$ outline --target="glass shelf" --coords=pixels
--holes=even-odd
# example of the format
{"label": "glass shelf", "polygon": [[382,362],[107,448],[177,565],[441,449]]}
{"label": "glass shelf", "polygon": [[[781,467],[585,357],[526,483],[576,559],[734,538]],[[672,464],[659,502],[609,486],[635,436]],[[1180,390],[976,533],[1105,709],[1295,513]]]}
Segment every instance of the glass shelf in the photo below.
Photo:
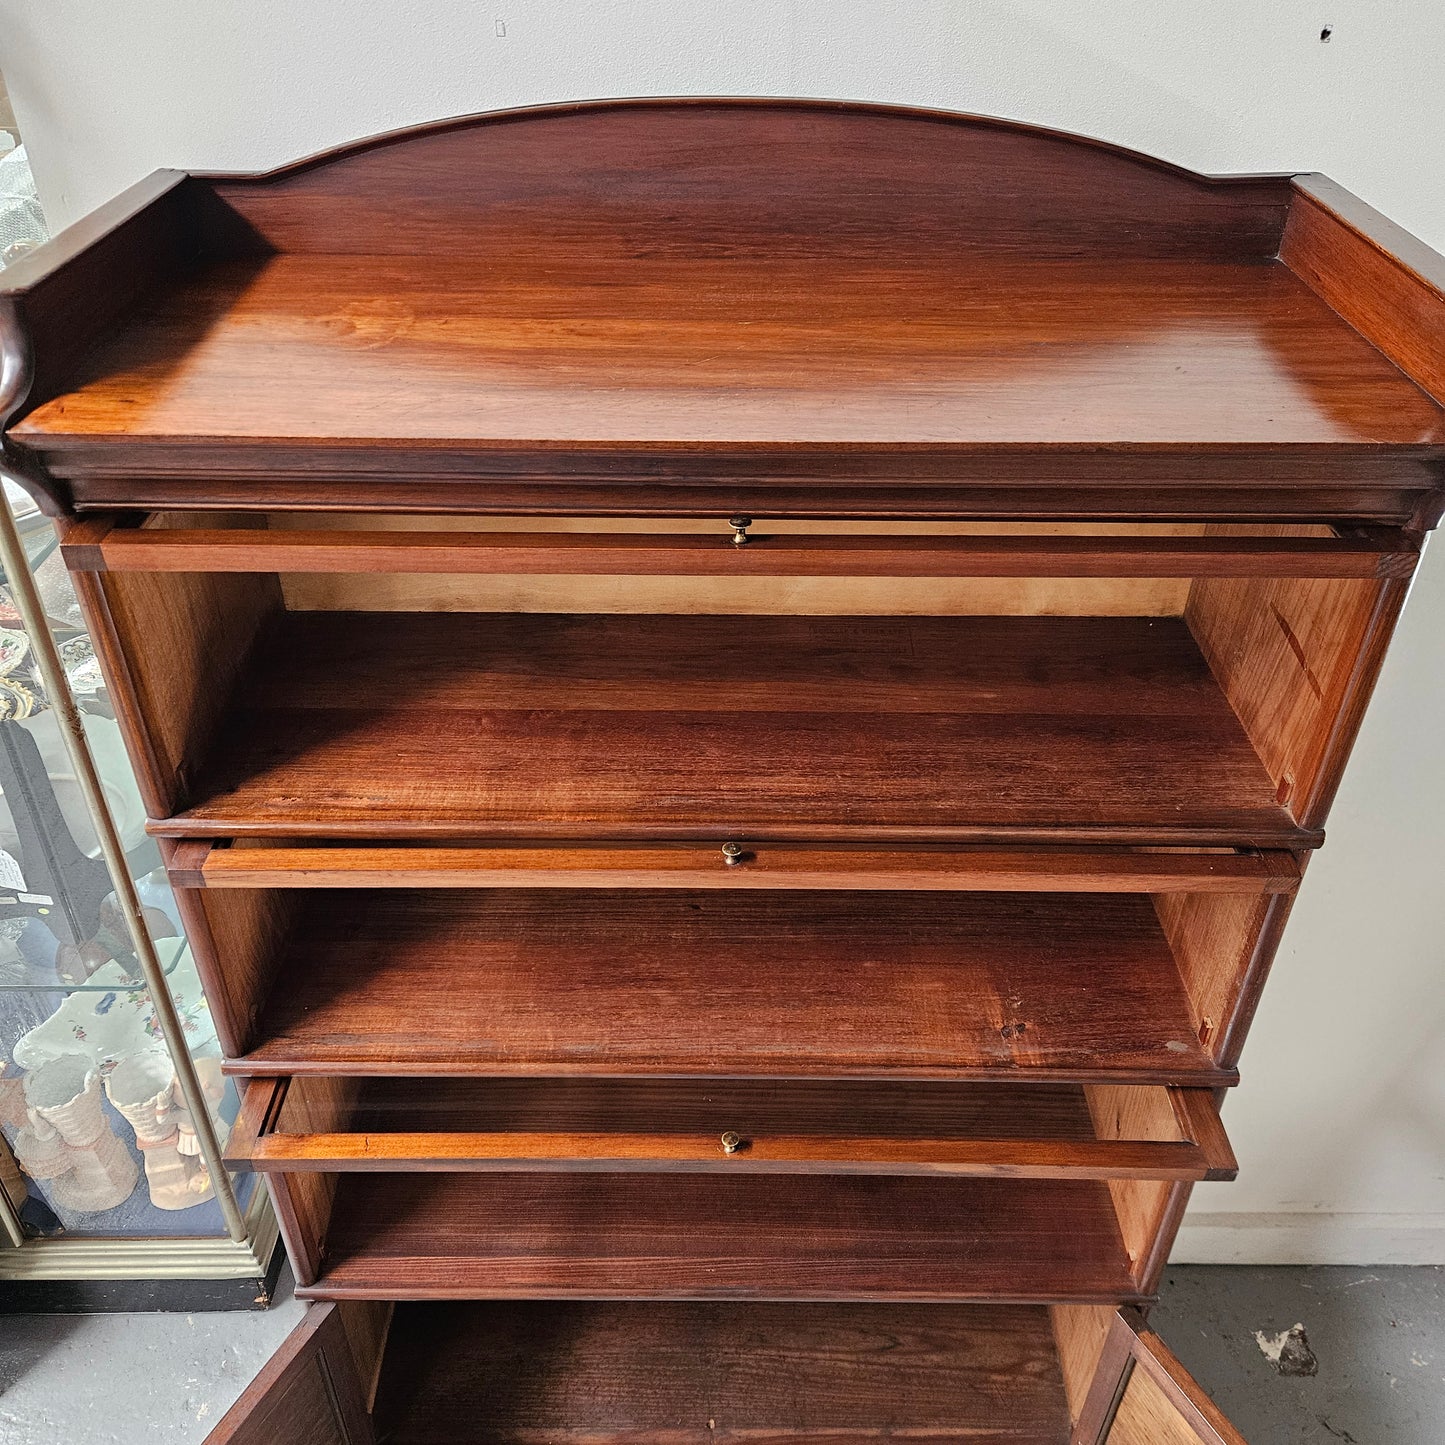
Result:
{"label": "glass shelf", "polygon": [[[7,965],[0,961],[0,993],[100,993],[143,990],[146,986],[134,961],[128,965],[116,960],[104,964],[83,983],[68,983],[61,980],[52,967],[48,969],[34,960],[20,958]],[[187,944],[182,936],[156,940],[156,949],[166,977],[173,975],[186,954]],[[0,907],[5,902],[0,896]]]}

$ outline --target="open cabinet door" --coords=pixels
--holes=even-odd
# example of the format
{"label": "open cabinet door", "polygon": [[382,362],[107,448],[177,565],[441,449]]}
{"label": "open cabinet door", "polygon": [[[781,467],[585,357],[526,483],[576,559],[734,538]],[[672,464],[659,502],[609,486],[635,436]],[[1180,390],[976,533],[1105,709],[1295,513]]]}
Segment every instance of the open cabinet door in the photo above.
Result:
{"label": "open cabinet door", "polygon": [[1138,1310],[1122,1309],[1114,1316],[1087,1401],[1075,1429],[1072,1445],[1247,1445],[1237,1430],[1229,1423],[1155,1332],[1147,1329]]}
{"label": "open cabinet door", "polygon": [[311,1305],[302,1321],[206,1438],[206,1445],[375,1445],[366,1397],[339,1305]]}

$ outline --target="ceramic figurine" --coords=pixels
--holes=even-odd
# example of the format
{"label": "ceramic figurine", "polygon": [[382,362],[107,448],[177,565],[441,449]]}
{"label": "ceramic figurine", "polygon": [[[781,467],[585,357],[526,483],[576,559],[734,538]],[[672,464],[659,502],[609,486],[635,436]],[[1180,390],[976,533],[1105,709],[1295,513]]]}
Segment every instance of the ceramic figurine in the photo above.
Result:
{"label": "ceramic figurine", "polygon": [[118,1063],[106,1079],[105,1086],[110,1103],[132,1124],[142,1154],[151,1201],[158,1208],[172,1210],[187,1208],[212,1197],[211,1179],[199,1155],[193,1122],[178,1093],[173,1065],[167,1053],[155,1050],[140,1052]]}
{"label": "ceramic figurine", "polygon": [[100,1073],[87,1056],[72,1054],[51,1060],[27,1076],[24,1087],[28,1122],[16,1138],[15,1154],[31,1177],[49,1183],[51,1199],[57,1207],[76,1211],[95,1212],[112,1208],[128,1198],[137,1184],[138,1171],[130,1152],[111,1128],[103,1111]]}

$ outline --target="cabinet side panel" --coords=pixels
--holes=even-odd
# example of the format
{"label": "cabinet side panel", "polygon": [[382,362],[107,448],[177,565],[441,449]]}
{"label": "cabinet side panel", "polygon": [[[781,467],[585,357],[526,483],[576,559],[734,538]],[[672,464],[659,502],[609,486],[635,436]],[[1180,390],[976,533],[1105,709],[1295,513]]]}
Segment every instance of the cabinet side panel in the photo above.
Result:
{"label": "cabinet side panel", "polygon": [[1116,1311],[1110,1306],[1056,1305],[1049,1308],[1071,1420],[1077,1423],[1083,1415],[1102,1357]]}
{"label": "cabinet side panel", "polygon": [[1296,177],[1279,258],[1342,317],[1436,399],[1445,403],[1445,258],[1325,176],[1313,175]]}
{"label": "cabinet side panel", "polygon": [[1201,1445],[1201,1436],[1182,1416],[1157,1383],[1143,1370],[1136,1367],[1124,1392],[1113,1424],[1106,1438],[1107,1445]]}
{"label": "cabinet side panel", "polygon": [[279,581],[271,575],[104,573],[88,587],[87,617],[98,623],[105,640],[96,639],[107,671],[133,703],[133,715],[120,717],[135,766],[145,776],[144,799],[151,816],[169,816],[185,805],[190,777],[226,711],[239,675],[266,621],[283,608]]}
{"label": "cabinet side panel", "polygon": [[1231,1028],[1264,922],[1276,904],[1277,895],[1174,893],[1153,895],[1154,906],[1190,997],[1201,1042],[1214,1053]]}
{"label": "cabinet side panel", "polygon": [[1156,912],[1176,960],[1192,1005],[1201,1041],[1221,1067],[1235,1068],[1295,894],[1250,895],[1239,893],[1162,893],[1153,895]]}
{"label": "cabinet side panel", "polygon": [[387,1301],[356,1301],[342,1303],[338,1307],[355,1362],[368,1410],[373,1409],[384,1355],[394,1311],[394,1303]]}
{"label": "cabinet side panel", "polygon": [[269,1174],[267,1182],[288,1256],[298,1285],[305,1286],[314,1285],[320,1276],[322,1255],[336,1191],[337,1175],[318,1173]]}
{"label": "cabinet side panel", "polygon": [[1275,785],[1279,800],[1305,828],[1322,826],[1409,583],[1403,580],[1201,579],[1194,582],[1184,614],[1191,631]]}
{"label": "cabinet side panel", "polygon": [[[1162,1239],[1179,1186],[1164,1181],[1108,1180],[1123,1242],[1134,1274],[1142,1282],[1153,1270],[1171,1242]],[[1170,1141],[1180,1138],[1178,1121],[1163,1090],[1136,1086],[1091,1085],[1084,1089],[1096,1133],[1102,1139],[1134,1139]]]}
{"label": "cabinet side panel", "polygon": [[228,1058],[244,1055],[254,1046],[253,1027],[273,978],[281,944],[298,901],[298,894],[288,890],[228,890],[204,891],[175,886],[174,895],[217,1026],[218,1037]]}
{"label": "cabinet side panel", "polygon": [[313,1308],[207,1437],[204,1445],[371,1445],[375,1438],[338,1305]]}

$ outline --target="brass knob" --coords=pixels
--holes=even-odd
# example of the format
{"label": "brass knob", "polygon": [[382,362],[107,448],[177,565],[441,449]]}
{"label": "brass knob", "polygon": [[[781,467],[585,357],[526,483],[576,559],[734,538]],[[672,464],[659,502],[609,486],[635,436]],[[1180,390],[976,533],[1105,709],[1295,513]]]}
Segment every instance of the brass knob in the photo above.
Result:
{"label": "brass knob", "polygon": [[737,866],[743,859],[743,847],[735,842],[729,842],[722,845],[721,851],[727,866]]}
{"label": "brass knob", "polygon": [[746,545],[749,540],[746,529],[752,525],[752,519],[748,517],[731,517],[728,524],[735,529],[731,540],[736,545]]}
{"label": "brass knob", "polygon": [[724,1153],[730,1155],[736,1153],[743,1144],[742,1138],[737,1132],[727,1131],[721,1135],[720,1143]]}

